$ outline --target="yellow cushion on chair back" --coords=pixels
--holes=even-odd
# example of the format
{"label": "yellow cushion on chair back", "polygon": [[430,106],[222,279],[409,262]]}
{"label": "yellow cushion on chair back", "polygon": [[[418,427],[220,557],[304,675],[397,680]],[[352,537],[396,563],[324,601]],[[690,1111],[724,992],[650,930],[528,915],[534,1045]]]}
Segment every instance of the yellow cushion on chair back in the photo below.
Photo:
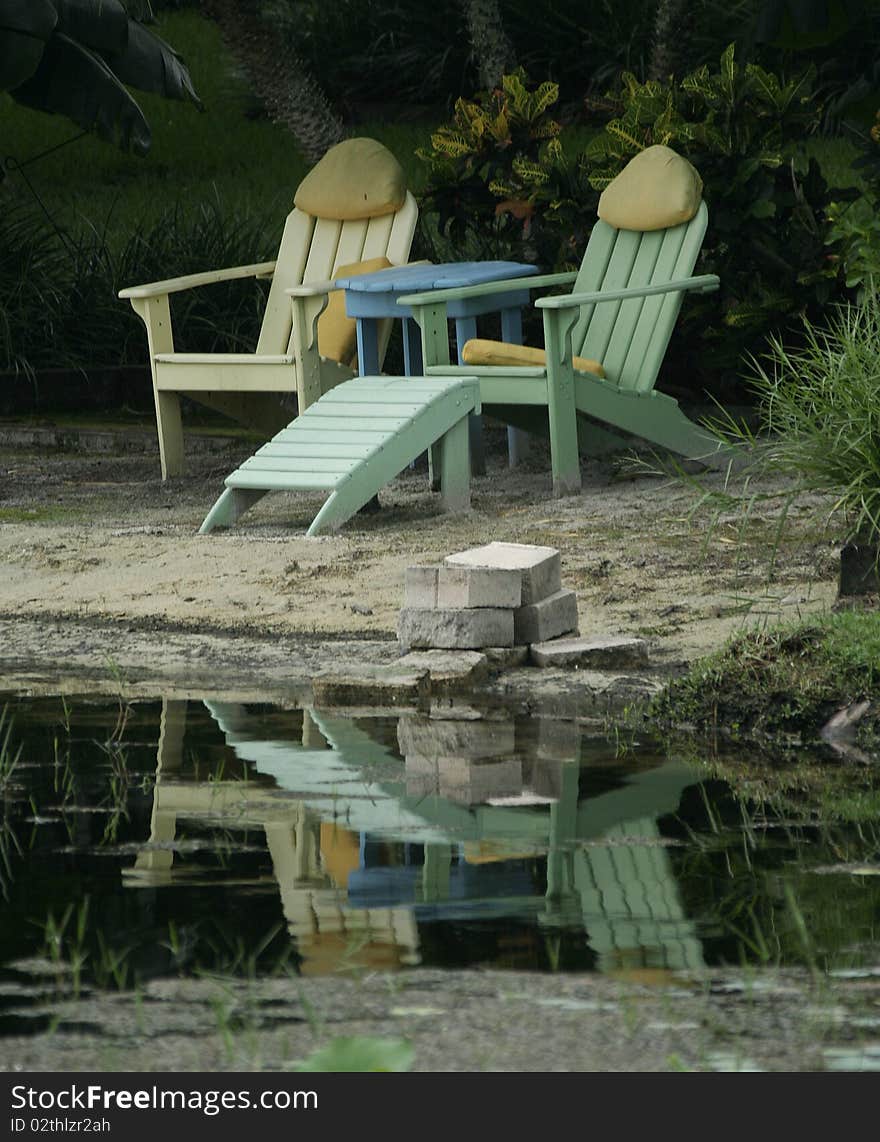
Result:
{"label": "yellow cushion on chair back", "polygon": [[315,217],[344,221],[378,217],[396,212],[404,203],[407,191],[405,174],[399,162],[387,148],[376,140],[365,138],[351,138],[331,147],[300,183],[294,201],[296,208]]}
{"label": "yellow cushion on chair back", "polygon": [[687,160],[666,146],[654,145],[637,154],[607,186],[600,197],[598,208],[599,218],[617,229],[644,231],[664,229],[689,221],[698,211],[702,194],[702,181],[698,172]]}
{"label": "yellow cushion on chair back", "polygon": [[[348,365],[356,355],[356,320],[346,314],[344,290],[338,289],[330,292],[327,306],[319,318],[317,327],[319,352],[321,356]],[[334,273],[334,277],[342,278],[375,272],[382,269],[389,268],[392,264],[386,256],[379,256],[362,262],[338,267]]]}

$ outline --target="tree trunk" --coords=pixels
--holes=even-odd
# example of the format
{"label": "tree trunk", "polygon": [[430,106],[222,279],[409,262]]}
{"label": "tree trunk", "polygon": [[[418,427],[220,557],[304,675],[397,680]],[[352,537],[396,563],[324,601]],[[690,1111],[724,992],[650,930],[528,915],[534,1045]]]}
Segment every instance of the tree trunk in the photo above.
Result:
{"label": "tree trunk", "polygon": [[661,82],[668,81],[672,75],[679,75],[686,71],[688,64],[687,53],[690,29],[691,7],[687,0],[658,0],[654,21],[653,43],[648,68],[648,79]]}
{"label": "tree trunk", "polygon": [[258,4],[251,0],[202,0],[202,9],[219,27],[225,43],[246,74],[256,95],[261,99],[272,119],[290,130],[304,155],[313,164],[330,148],[347,135],[342,121],[334,112],[321,88],[291,45],[289,36],[282,27],[261,17]]}
{"label": "tree trunk", "polygon": [[497,0],[461,0],[463,8],[473,55],[478,69],[478,78],[481,88],[490,89],[499,86],[503,75],[513,70],[516,65],[514,47],[505,32]]}
{"label": "tree trunk", "polygon": [[840,572],[838,592],[838,598],[856,597],[870,595],[880,595],[880,563],[877,558],[880,554],[877,543],[852,540],[843,546],[840,556]]}

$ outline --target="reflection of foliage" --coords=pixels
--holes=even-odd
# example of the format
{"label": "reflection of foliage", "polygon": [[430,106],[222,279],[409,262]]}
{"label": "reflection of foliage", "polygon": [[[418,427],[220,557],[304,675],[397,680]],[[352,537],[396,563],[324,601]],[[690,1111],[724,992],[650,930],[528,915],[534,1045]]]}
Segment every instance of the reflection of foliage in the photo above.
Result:
{"label": "reflection of foliage", "polygon": [[406,1040],[364,1036],[340,1037],[329,1040],[328,1044],[314,1052],[296,1066],[297,1071],[343,1072],[401,1072],[411,1070],[414,1059],[413,1049]]}
{"label": "reflection of foliage", "polygon": [[829,773],[827,762],[800,753],[789,765],[780,765],[778,754],[757,756],[741,750],[707,766],[716,778],[690,792],[703,805],[683,804],[689,845],[669,852],[688,915],[697,918],[710,963],[785,965],[801,964],[819,972],[872,963],[876,911],[880,903],[880,876],[873,875],[880,843],[876,822],[832,818],[825,805],[823,787],[831,783],[844,788],[871,783],[864,773]]}
{"label": "reflection of foliage", "polygon": [[13,878],[13,855],[21,855],[21,848],[17,835],[9,818],[9,806],[7,798],[7,790],[21,755],[22,745],[14,747],[12,735],[13,721],[8,706],[4,705],[0,711],[0,799],[2,799],[2,817],[0,817],[0,892],[4,899],[8,899],[9,885]]}

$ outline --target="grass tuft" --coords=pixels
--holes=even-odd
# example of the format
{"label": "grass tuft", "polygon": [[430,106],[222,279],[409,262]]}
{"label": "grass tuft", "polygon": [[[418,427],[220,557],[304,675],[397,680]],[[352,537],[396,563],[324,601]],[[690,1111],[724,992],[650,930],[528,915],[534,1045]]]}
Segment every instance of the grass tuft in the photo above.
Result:
{"label": "grass tuft", "polygon": [[648,716],[668,728],[689,724],[709,732],[726,732],[734,736],[792,735],[804,742],[817,742],[821,728],[837,709],[866,700],[872,703],[872,711],[858,724],[857,741],[876,747],[880,725],[880,611],[840,611],[813,620],[740,634],[719,652],[702,660],[680,679],[674,680],[650,706]]}

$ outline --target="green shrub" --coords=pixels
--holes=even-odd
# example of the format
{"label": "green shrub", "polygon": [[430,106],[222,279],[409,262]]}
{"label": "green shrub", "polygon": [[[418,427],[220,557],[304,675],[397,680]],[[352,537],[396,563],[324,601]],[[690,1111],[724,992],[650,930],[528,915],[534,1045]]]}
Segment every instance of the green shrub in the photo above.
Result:
{"label": "green shrub", "polygon": [[852,202],[833,202],[829,204],[828,217],[832,224],[828,237],[832,255],[841,265],[846,287],[855,290],[858,299],[863,301],[866,290],[880,286],[880,219],[877,214],[876,200],[872,197],[866,196]]}
{"label": "green shrub", "polygon": [[[522,71],[504,78],[502,89],[457,102],[455,119],[432,134],[432,148],[419,153],[430,169],[424,205],[437,213],[440,232],[459,243],[459,256],[509,257],[538,263],[547,270],[578,266],[595,218],[599,194],[637,152],[662,142],[689,159],[702,176],[710,221],[697,272],[718,274],[721,291],[687,300],[666,357],[663,377],[694,391],[704,388],[718,396],[737,379],[743,354],[763,352],[769,335],[787,333],[805,316],[815,320],[826,303],[844,296],[840,259],[827,245],[834,240],[827,211],[832,195],[815,158],[805,153],[804,142],[818,124],[819,111],[812,87],[812,72],[785,81],[753,64],[739,65],[732,44],[722,55],[718,68],[701,67],[679,81],[643,82],[625,73],[615,93],[587,104],[600,127],[578,155],[571,149],[570,136],[551,115],[559,90],[547,82],[531,88]],[[857,190],[845,187],[832,197],[841,204],[857,196]]]}
{"label": "green shrub", "polygon": [[423,208],[436,215],[438,231],[459,246],[459,256],[505,258],[535,262],[548,267],[579,263],[585,239],[583,199],[591,196],[582,162],[567,158],[561,139],[562,125],[550,113],[558,99],[558,85],[547,81],[532,88],[523,70],[504,76],[500,88],[477,94],[473,100],[458,99],[453,121],[438,128],[431,136],[431,147],[417,150],[428,171],[422,202]]}
{"label": "green shrub", "polygon": [[832,493],[836,498],[832,510],[844,520],[849,536],[874,540],[880,535],[880,406],[876,397],[880,388],[880,294],[872,289],[861,305],[844,303],[836,309],[826,327],[817,327],[805,320],[803,346],[787,350],[779,339],[772,340],[767,369],[758,364],[753,382],[768,433],[752,462],[791,476],[800,490]]}
{"label": "green shrub", "polygon": [[[720,276],[720,292],[690,301],[683,311],[667,360],[667,369],[701,369],[735,371],[744,352],[761,353],[767,336],[796,324],[801,314],[816,319],[823,305],[840,292],[838,265],[827,256],[830,224],[825,212],[831,194],[816,160],[804,154],[803,141],[818,125],[819,108],[814,96],[812,71],[786,81],[754,64],[738,64],[732,44],[724,51],[717,71],[704,66],[675,83],[640,82],[625,74],[619,93],[602,105],[604,116],[613,111],[587,149],[591,184],[600,191],[638,151],[651,144],[662,143],[688,158],[700,173],[709,210],[709,227],[697,270]],[[855,191],[843,191],[838,197],[853,196]]]}
{"label": "green shrub", "polygon": [[[147,345],[143,325],[129,305],[116,296],[122,287],[208,269],[270,259],[279,238],[261,217],[225,211],[217,200],[191,212],[175,208],[133,232],[126,242],[113,247],[99,231],[53,229],[37,209],[19,205],[0,212],[0,370],[30,373],[45,368],[64,367],[83,368],[147,363]],[[235,281],[177,295],[171,305],[176,327],[186,334],[181,347],[193,351],[231,351],[254,348],[261,321],[265,289],[251,281]]]}
{"label": "green shrub", "polygon": [[777,542],[787,519],[789,505],[808,492],[820,496],[814,528],[819,534],[831,519],[843,525],[844,539],[877,544],[880,531],[880,372],[880,294],[869,289],[862,304],[847,302],[835,307],[827,324],[817,326],[805,319],[802,343],[793,349],[774,336],[769,351],[762,361],[755,361],[750,383],[759,410],[760,428],[755,432],[726,414],[713,424],[721,439],[741,453],[743,461],[722,490],[705,490],[699,478],[680,471],[680,477],[700,490],[700,505],[712,505],[719,516],[741,509],[745,526],[755,501],[780,499],[779,487],[766,483],[766,477],[785,477],[784,507],[778,521]]}
{"label": "green shrub", "polygon": [[863,134],[857,156],[851,165],[852,173],[859,177],[866,191],[858,199],[831,203],[828,212],[832,225],[829,235],[832,254],[841,264],[846,286],[857,291],[857,296],[862,300],[866,290],[880,288],[880,220],[877,209],[880,196],[880,110],[871,129]]}
{"label": "green shrub", "polygon": [[[806,742],[815,742],[824,723],[842,706],[878,696],[878,653],[880,649],[880,613],[863,611],[836,613],[739,634],[722,649],[695,664],[685,675],[673,680],[651,704],[650,717],[666,728],[688,723],[709,731],[736,725],[741,735],[794,734]],[[872,711],[858,726],[859,740],[876,750],[877,716]]]}

